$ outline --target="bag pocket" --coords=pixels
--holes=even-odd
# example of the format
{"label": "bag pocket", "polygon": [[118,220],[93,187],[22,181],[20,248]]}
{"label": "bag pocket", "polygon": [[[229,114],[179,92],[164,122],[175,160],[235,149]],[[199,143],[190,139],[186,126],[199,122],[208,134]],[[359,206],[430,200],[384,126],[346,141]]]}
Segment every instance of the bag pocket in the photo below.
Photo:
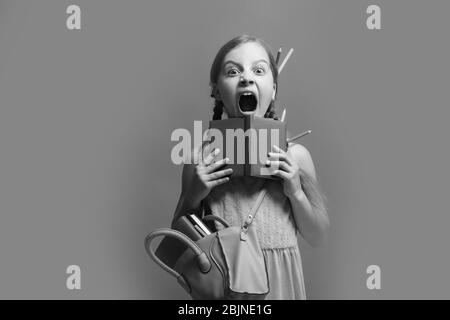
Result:
{"label": "bag pocket", "polygon": [[218,238],[226,264],[227,272],[227,298],[232,299],[264,299],[269,292],[269,282],[266,263],[254,228],[249,228],[247,232],[247,236],[246,240],[241,240],[240,236],[241,228],[237,226],[233,226],[222,230],[218,232]]}

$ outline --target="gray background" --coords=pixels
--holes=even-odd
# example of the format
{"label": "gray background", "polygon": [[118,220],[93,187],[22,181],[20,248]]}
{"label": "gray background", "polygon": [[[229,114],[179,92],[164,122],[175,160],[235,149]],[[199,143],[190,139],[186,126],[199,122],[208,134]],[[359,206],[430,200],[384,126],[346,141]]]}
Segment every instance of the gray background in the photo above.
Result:
{"label": "gray background", "polygon": [[[288,108],[288,129],[294,133],[311,129],[313,133],[301,141],[312,153],[320,182],[328,198],[332,226],[326,246],[314,250],[300,239],[308,298],[313,299],[450,298],[449,215],[449,112],[450,55],[448,14],[450,1],[391,1],[270,1],[266,0],[212,1],[11,1],[0,2],[0,298],[113,299],[183,299],[188,297],[170,276],[157,267],[145,254],[143,240],[147,233],[170,222],[179,195],[181,167],[171,163],[171,132],[177,128],[193,129],[193,120],[207,121],[213,115],[208,85],[210,65],[219,47],[233,37],[245,32],[265,39],[275,51],[281,46],[296,49],[280,77],[279,102]],[[367,5],[378,4],[381,8],[382,31],[370,31],[365,27]],[[82,30],[66,30],[66,8],[70,3],[81,6]],[[67,266],[73,264],[81,266],[81,291],[70,291],[65,288]],[[381,267],[381,291],[366,289],[366,268],[373,263]]]}

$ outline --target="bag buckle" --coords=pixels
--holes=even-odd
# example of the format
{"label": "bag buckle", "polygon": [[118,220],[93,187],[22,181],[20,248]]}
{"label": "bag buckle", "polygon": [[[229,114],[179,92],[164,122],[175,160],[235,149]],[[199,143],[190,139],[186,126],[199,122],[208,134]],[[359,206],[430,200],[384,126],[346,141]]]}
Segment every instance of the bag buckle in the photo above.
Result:
{"label": "bag buckle", "polygon": [[248,226],[247,222],[245,223],[244,224],[241,229],[240,237],[241,241],[245,241],[247,240],[247,236]]}
{"label": "bag buckle", "polygon": [[253,216],[252,214],[249,214],[241,229],[241,235],[240,237],[242,241],[246,241],[247,237],[247,234],[248,228],[252,222],[254,217]]}

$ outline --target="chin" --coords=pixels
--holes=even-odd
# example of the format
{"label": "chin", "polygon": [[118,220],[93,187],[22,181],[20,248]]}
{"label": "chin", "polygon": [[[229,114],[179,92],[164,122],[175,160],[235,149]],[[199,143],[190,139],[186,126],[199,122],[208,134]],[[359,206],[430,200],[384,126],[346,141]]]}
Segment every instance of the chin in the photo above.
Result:
{"label": "chin", "polygon": [[243,117],[252,116],[256,116],[257,113],[254,111],[244,111],[246,112],[241,112],[241,114]]}
{"label": "chin", "polygon": [[246,117],[251,116],[263,118],[265,114],[266,113],[259,109],[259,107],[255,110],[249,111],[245,111],[239,110],[239,117]]}

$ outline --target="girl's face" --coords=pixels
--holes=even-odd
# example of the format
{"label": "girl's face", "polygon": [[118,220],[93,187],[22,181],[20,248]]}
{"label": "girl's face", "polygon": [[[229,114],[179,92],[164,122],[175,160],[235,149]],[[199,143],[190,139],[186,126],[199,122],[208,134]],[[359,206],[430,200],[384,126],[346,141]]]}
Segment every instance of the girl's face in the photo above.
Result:
{"label": "girl's face", "polygon": [[276,88],[270,66],[270,61],[268,55],[263,47],[257,43],[253,42],[249,42],[238,46],[225,55],[214,92],[216,99],[222,100],[229,118],[240,117],[252,114],[256,116],[263,117],[269,106],[271,101],[274,97]]}

